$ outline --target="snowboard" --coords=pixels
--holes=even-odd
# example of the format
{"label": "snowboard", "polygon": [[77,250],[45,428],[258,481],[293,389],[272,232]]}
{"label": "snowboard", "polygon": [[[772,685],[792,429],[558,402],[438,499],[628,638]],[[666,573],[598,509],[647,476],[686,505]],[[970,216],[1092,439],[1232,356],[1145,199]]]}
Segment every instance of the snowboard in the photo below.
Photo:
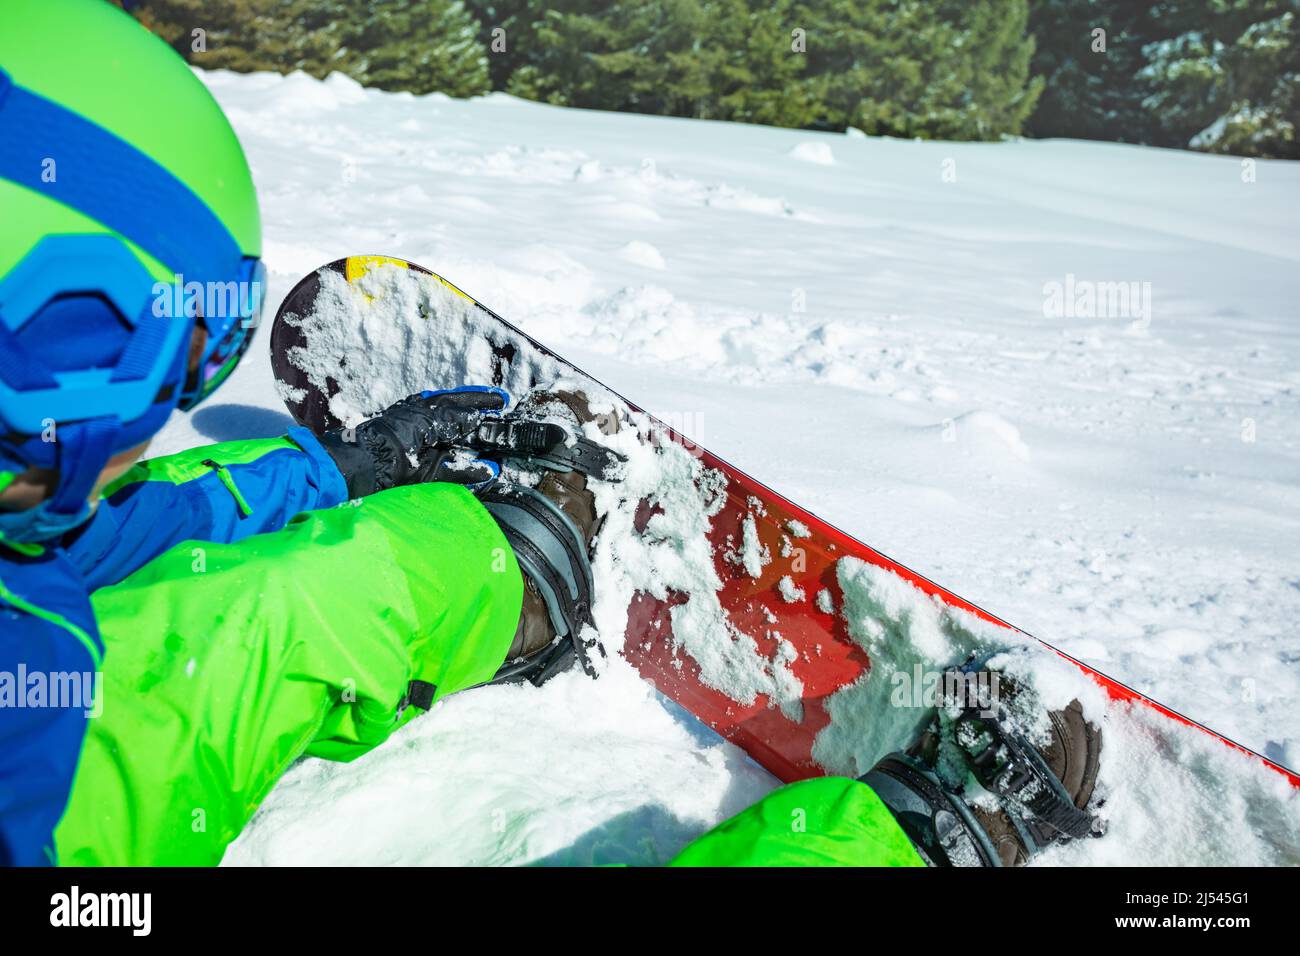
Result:
{"label": "snowboard", "polygon": [[[614,395],[626,412],[649,424],[655,441],[677,445],[698,462],[699,494],[708,497],[706,534],[713,575],[711,583],[727,634],[720,646],[738,642],[767,662],[790,690],[784,696],[732,687],[716,661],[702,663],[681,639],[682,609],[694,596],[679,589],[647,587],[630,596],[623,644],[607,651],[621,653],[643,678],[785,782],[846,770],[819,751],[818,738],[845,708],[835,700],[864,681],[874,664],[861,633],[852,634],[844,605],[845,566],[886,571],[939,606],[993,628],[1009,642],[1037,642],[1098,685],[1109,699],[1144,711],[1151,721],[1179,726],[1241,752],[1300,788],[1300,776],[1035,638],[849,535],[698,445],[592,378],[443,278],[416,264],[381,256],[356,256],[334,261],[300,279],[279,308],[269,338],[276,387],[295,421],[317,433],[349,424],[339,417],[340,376],[363,372],[375,353],[387,355],[385,370],[400,366],[418,387],[447,388],[470,384],[506,386],[514,396],[557,375],[589,384],[593,392]],[[360,337],[339,335],[339,323],[348,321],[341,288],[363,289],[383,270],[402,270],[459,302],[459,313],[450,317],[413,300],[395,302],[391,330],[377,324]],[[412,321],[464,325],[447,329],[437,345],[411,339]],[[663,503],[648,499],[637,502],[635,532],[647,533]],[[350,411],[377,415],[394,396],[376,392],[370,408],[354,396]],[[424,353],[458,348],[476,357],[468,364],[447,357],[432,362]],[[421,368],[435,369],[441,380],[420,381]],[[416,321],[401,311],[426,309]],[[891,621],[879,623],[887,635]]]}

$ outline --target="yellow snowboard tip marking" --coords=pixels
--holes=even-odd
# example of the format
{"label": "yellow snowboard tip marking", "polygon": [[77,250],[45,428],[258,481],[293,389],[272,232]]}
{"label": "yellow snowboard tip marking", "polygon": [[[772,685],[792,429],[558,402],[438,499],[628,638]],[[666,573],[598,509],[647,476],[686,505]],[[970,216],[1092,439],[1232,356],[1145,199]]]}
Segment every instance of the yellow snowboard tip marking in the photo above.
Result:
{"label": "yellow snowboard tip marking", "polygon": [[399,258],[376,255],[349,256],[345,261],[344,268],[345,277],[350,284],[354,283],[374,269],[384,265],[391,265],[405,269],[412,269],[419,274],[429,276],[460,297],[473,304],[478,304],[473,298],[441,276]]}

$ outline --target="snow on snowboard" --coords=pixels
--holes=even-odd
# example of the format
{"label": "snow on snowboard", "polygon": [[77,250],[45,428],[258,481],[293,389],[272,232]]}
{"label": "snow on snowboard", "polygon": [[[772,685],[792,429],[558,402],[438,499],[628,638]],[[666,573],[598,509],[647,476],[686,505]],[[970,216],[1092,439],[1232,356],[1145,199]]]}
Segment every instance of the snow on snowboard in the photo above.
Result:
{"label": "snow on snowboard", "polygon": [[[466,384],[500,385],[516,400],[539,386],[585,390],[596,409],[613,411],[629,424],[615,436],[589,435],[627,458],[620,482],[591,482],[605,519],[593,557],[597,594],[594,613],[599,640],[609,653],[619,653],[649,682],[786,782],[829,773],[858,776],[886,753],[907,743],[925,715],[942,669],[975,653],[990,655],[1008,675],[1031,682],[1046,705],[1056,707],[1078,697],[1090,719],[1105,720],[1106,743],[1098,786],[1112,837],[1061,848],[1067,862],[1129,862],[1163,838],[1159,817],[1174,808],[1201,821],[1235,805],[1241,819],[1185,839],[1173,858],[1190,862],[1240,862],[1243,839],[1255,846],[1254,862],[1300,862],[1297,775],[1026,634],[830,525],[690,441],[578,369],[443,279],[415,264],[375,255],[335,260],[300,280],[279,308],[270,337],[277,390],[296,421],[314,431],[354,425],[411,393]],[[526,466],[515,465],[515,479],[529,481]]]}

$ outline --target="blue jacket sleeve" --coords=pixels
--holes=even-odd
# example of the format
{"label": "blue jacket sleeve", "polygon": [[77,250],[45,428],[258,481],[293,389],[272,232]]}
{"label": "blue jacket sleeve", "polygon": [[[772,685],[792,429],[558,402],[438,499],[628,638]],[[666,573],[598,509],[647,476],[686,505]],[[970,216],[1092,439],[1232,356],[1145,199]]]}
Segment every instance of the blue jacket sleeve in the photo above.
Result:
{"label": "blue jacket sleeve", "polygon": [[66,807],[89,716],[95,716],[96,671],[104,653],[81,576],[54,550],[35,558],[15,556],[0,548],[0,865],[41,865],[55,863],[53,831]]}
{"label": "blue jacket sleeve", "polygon": [[334,506],[347,499],[346,482],[330,456],[308,430],[294,427],[284,438],[224,443],[193,449],[174,455],[142,462],[109,489],[92,520],[64,543],[68,555],[84,576],[91,591],[123,579],[156,556],[182,540],[229,543],[256,534],[277,530],[298,513]]}

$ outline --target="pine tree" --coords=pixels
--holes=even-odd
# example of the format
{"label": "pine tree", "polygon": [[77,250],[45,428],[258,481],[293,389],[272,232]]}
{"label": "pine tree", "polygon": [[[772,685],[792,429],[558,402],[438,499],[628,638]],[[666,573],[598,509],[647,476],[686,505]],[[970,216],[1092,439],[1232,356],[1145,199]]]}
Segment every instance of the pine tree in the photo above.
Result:
{"label": "pine tree", "polygon": [[1264,12],[1267,18],[1250,23],[1241,29],[1227,53],[1228,90],[1224,99],[1229,106],[1222,116],[1191,141],[1191,145],[1213,151],[1293,159],[1300,158],[1300,3],[1268,3]]}
{"label": "pine tree", "polygon": [[1124,0],[1035,0],[1032,6],[1029,30],[1037,44],[1031,72],[1044,80],[1043,92],[1025,130],[1031,135],[1148,142],[1157,134],[1158,124],[1142,104],[1146,94],[1136,76],[1144,64],[1143,48],[1158,36],[1159,28],[1151,17],[1151,6]]}
{"label": "pine tree", "polygon": [[534,16],[539,12],[529,0],[466,0],[468,9],[480,24],[480,40],[488,50],[491,89],[505,91],[514,72],[525,65]]}
{"label": "pine tree", "polygon": [[[1029,29],[1039,44],[1032,70],[1045,80],[1045,91],[1026,128],[1032,135],[1081,137],[1254,155],[1300,157],[1296,131],[1300,121],[1300,0],[1164,0],[1138,5],[1125,0],[1035,0]],[[1105,29],[1105,52],[1092,50],[1095,29]]]}
{"label": "pine tree", "polygon": [[393,90],[408,90],[419,95],[438,90],[457,97],[484,93],[490,87],[486,51],[479,39],[479,25],[460,0],[378,0],[357,8],[347,21],[341,38],[348,52],[342,59],[344,70],[364,85]]}
{"label": "pine tree", "polygon": [[[944,5],[947,18],[957,26],[959,55],[945,58],[952,65],[953,75],[945,92],[945,105],[950,117],[952,138],[992,139],[1002,135],[1019,133],[1035,106],[1043,85],[1042,80],[1030,78],[1030,64],[1034,49],[1034,40],[1027,36],[1028,6],[1026,1],[973,3],[949,0]],[[941,128],[936,134],[942,138],[950,138]]]}
{"label": "pine tree", "polygon": [[[286,72],[299,69],[320,78],[335,70],[347,73],[366,86],[425,93],[437,90],[456,96],[476,95],[489,90],[488,60],[479,36],[479,24],[460,0],[197,0],[145,0],[136,15],[195,65],[244,71],[267,70]],[[191,40],[194,29],[203,30],[207,49],[196,50]]]}
{"label": "pine tree", "polygon": [[806,0],[803,10],[808,23],[809,75],[826,124],[839,129],[851,125],[873,134],[986,140],[1017,132],[1033,108],[1041,84],[1028,78],[1033,41],[1026,36],[1027,0],[931,0]]}
{"label": "pine tree", "polygon": [[702,44],[701,38],[709,26],[700,0],[660,0],[616,5],[593,11],[588,3],[572,0],[526,0],[503,21],[509,43],[513,43],[512,67],[505,85],[511,93],[559,105],[689,115],[681,91],[668,82],[671,74],[684,71],[681,56]]}
{"label": "pine tree", "polygon": [[[872,132],[982,139],[1018,132],[1037,95],[1039,84],[1027,77],[1033,42],[1026,37],[1027,0],[940,0],[768,0],[647,0],[597,9],[574,0],[494,0],[477,8],[486,28],[489,21],[505,29],[509,52],[493,59],[494,80],[515,94],[556,104],[785,125],[839,128],[854,124]],[[796,37],[806,42],[806,49],[796,49]]]}
{"label": "pine tree", "polygon": [[[708,73],[714,104],[709,109],[722,119],[794,127],[816,125],[822,118],[822,109],[805,74],[809,63],[802,47],[806,37],[799,35],[799,9],[796,0],[776,0],[767,8],[752,11],[747,0],[716,0],[705,9],[716,25],[711,37],[714,60]],[[710,97],[701,92],[695,99],[707,103]]]}
{"label": "pine tree", "polygon": [[1144,105],[1158,120],[1162,145],[1281,157],[1300,156],[1296,133],[1300,118],[1300,0],[1213,0],[1208,4],[1192,4],[1178,0],[1161,0],[1155,12],[1171,35],[1145,47],[1146,64],[1138,75],[1147,93]]}
{"label": "pine tree", "polygon": [[252,0],[147,0],[133,11],[143,24],[167,42],[191,63],[211,68],[227,68],[243,71],[275,68],[270,62],[262,57],[258,48],[259,5]]}

